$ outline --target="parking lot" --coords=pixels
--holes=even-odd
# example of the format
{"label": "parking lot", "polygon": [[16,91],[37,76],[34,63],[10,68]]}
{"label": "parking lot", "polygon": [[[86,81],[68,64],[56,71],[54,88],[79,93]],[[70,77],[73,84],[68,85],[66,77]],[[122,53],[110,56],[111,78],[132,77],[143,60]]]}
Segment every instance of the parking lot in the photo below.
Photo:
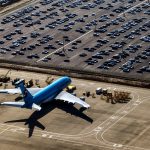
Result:
{"label": "parking lot", "polygon": [[146,0],[130,0],[122,2],[115,0],[107,1],[109,0],[78,0],[74,1],[68,0],[58,1],[50,0],[42,0],[35,3],[10,14],[7,16],[0,16],[0,59],[6,62],[13,62],[36,65],[44,67],[51,67],[88,71],[95,73],[100,73],[117,75],[134,78],[150,80],[149,76],[150,68],[149,64],[150,60],[150,49],[149,45],[150,37],[149,27],[150,29],[149,11],[150,3]]}

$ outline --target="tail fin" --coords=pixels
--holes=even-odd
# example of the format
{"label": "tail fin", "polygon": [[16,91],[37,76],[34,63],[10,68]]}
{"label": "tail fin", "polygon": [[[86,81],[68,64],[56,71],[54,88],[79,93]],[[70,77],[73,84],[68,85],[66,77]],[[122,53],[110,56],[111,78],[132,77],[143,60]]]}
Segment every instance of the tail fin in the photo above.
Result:
{"label": "tail fin", "polygon": [[32,99],[33,101],[33,97],[30,92],[26,89],[24,80],[22,79],[20,80],[19,81],[15,83],[16,88],[18,88],[18,86],[21,90],[25,103],[26,104],[32,104],[33,103]]}

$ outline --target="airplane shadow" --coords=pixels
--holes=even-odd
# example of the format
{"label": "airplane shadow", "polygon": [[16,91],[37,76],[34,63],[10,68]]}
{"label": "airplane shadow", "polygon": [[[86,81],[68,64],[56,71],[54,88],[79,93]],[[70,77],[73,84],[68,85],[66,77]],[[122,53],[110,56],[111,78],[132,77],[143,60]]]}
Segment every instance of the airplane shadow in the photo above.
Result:
{"label": "airplane shadow", "polygon": [[26,119],[22,119],[16,120],[7,121],[4,123],[24,122],[25,122],[24,125],[28,125],[29,131],[28,137],[31,137],[33,134],[35,126],[36,127],[37,127],[43,130],[45,129],[45,126],[38,121],[38,120],[46,115],[54,109],[57,108],[62,110],[66,112],[66,113],[70,113],[70,114],[81,118],[91,123],[93,122],[93,120],[81,111],[74,107],[74,106],[64,102],[58,101],[52,101],[54,102],[49,102],[41,105],[42,108],[41,111],[36,111],[32,113],[30,117]]}

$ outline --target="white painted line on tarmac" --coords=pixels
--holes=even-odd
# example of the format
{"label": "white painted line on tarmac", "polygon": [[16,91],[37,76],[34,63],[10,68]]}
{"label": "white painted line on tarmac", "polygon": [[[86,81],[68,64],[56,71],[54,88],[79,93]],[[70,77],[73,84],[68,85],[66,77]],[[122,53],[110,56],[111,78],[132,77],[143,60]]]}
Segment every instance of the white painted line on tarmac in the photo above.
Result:
{"label": "white painted line on tarmac", "polygon": [[12,127],[9,127],[5,129],[1,132],[0,131],[0,135],[6,131],[10,128]]}
{"label": "white painted line on tarmac", "polygon": [[[118,123],[118,121],[119,121],[127,115],[127,114],[123,116],[113,124],[107,128],[105,130],[101,135],[101,138],[105,144],[110,145],[112,144],[113,146],[115,143],[110,142],[104,139],[103,136],[111,127]],[[122,145],[123,146],[126,148],[124,149],[129,148],[134,148],[146,150],[146,149],[132,146]],[[143,102],[149,99],[149,97],[145,97],[142,99],[142,103]],[[98,138],[98,134],[97,134],[96,138],[99,142],[101,140],[99,139]],[[135,107],[130,110],[131,111],[133,111],[136,107],[137,109],[137,106],[133,106]],[[137,95],[138,97],[138,101],[139,99],[139,95]]]}
{"label": "white painted line on tarmac", "polygon": [[51,135],[47,138],[53,138],[53,135]]}

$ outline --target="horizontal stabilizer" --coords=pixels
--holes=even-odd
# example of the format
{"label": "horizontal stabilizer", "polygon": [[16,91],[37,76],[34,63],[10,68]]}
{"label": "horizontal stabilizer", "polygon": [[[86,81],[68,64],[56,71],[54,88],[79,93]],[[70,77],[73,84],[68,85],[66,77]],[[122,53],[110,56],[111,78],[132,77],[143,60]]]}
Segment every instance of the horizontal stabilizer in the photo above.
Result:
{"label": "horizontal stabilizer", "polygon": [[25,102],[4,102],[0,103],[0,105],[3,105],[16,107],[20,107],[20,108],[24,106],[25,104]]}
{"label": "horizontal stabilizer", "polygon": [[[4,102],[0,103],[0,105],[12,106],[15,107],[24,108],[31,109],[27,107],[26,108],[25,102]],[[34,109],[40,111],[41,109],[41,107],[33,103],[32,105],[32,109]]]}
{"label": "horizontal stabilizer", "polygon": [[[0,89],[0,93],[9,94],[21,94],[21,92],[20,88],[16,88],[14,89]],[[33,95],[43,89],[44,88],[27,88],[28,91]]]}
{"label": "horizontal stabilizer", "polygon": [[11,94],[21,94],[21,90],[17,88],[15,89],[4,89],[0,90],[0,93]]}

